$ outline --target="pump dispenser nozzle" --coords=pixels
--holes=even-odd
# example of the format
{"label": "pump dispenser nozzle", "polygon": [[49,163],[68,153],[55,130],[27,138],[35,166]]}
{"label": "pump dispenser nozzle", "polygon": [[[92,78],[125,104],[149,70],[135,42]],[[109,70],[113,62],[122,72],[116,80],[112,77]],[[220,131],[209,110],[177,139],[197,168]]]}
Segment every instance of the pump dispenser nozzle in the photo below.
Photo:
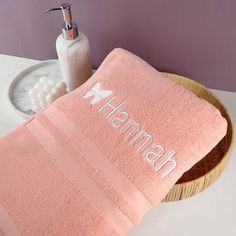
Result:
{"label": "pump dispenser nozzle", "polygon": [[59,6],[61,7],[56,8],[52,8],[45,11],[42,13],[52,12],[50,11],[55,11],[59,10],[62,11],[64,20],[64,23],[62,27],[62,33],[64,38],[68,40],[73,40],[78,37],[78,29],[76,23],[72,22],[71,5],[68,3],[64,3]]}

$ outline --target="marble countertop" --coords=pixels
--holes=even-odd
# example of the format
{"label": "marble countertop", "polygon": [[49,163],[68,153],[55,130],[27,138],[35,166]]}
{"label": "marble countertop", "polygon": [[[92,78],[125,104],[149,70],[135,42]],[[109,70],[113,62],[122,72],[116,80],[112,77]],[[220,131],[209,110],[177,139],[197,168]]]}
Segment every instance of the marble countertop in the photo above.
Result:
{"label": "marble countertop", "polygon": [[[224,235],[231,236],[236,235],[235,219],[236,219],[236,169],[236,148],[234,148],[233,155],[226,169],[220,178],[211,186],[203,192],[191,198],[177,202],[167,203],[161,203],[145,216],[143,220],[128,236],[168,236],[190,236],[209,235],[220,236]],[[29,59],[9,56],[0,54],[0,137],[13,130],[26,120],[16,112],[9,103],[8,96],[8,90],[9,86],[16,75],[26,68],[39,62],[38,61]],[[216,90],[211,91],[225,104],[232,116],[234,125],[236,123],[236,93]]]}

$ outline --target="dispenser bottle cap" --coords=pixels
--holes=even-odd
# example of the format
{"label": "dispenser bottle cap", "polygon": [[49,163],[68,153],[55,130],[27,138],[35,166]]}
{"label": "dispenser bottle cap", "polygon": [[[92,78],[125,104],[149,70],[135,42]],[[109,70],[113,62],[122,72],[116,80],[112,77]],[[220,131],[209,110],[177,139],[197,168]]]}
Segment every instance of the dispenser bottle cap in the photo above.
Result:
{"label": "dispenser bottle cap", "polygon": [[78,37],[78,29],[76,23],[72,22],[71,5],[68,3],[64,3],[59,6],[61,7],[56,8],[52,8],[45,11],[43,12],[45,13],[53,11],[57,11],[58,10],[62,11],[64,20],[64,23],[62,27],[62,33],[64,38],[68,40],[73,40]]}

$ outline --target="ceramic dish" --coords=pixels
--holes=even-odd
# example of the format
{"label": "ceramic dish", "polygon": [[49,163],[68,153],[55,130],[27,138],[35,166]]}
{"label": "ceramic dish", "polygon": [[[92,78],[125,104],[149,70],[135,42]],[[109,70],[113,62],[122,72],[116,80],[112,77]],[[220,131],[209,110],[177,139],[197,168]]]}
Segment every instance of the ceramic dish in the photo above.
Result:
{"label": "ceramic dish", "polygon": [[23,117],[27,119],[28,118],[34,114],[31,103],[30,102],[29,95],[29,91],[32,86],[43,76],[47,76],[51,79],[54,79],[58,81],[62,80],[62,78],[58,60],[47,60],[49,61],[44,61],[31,66],[24,70],[15,77],[9,87],[8,94],[8,98],[11,105],[16,112]]}

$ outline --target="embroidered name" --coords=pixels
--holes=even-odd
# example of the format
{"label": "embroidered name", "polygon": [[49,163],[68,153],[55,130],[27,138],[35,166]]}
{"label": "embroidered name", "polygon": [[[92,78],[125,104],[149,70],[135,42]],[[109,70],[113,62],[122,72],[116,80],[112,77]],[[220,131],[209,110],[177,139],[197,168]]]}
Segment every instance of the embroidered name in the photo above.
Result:
{"label": "embroidered name", "polygon": [[[111,124],[113,128],[118,129],[121,135],[126,135],[128,142],[136,148],[137,152],[141,154],[146,161],[153,167],[156,172],[162,171],[161,178],[164,178],[176,168],[176,162],[174,159],[176,152],[173,150],[167,153],[165,151],[164,147],[160,144],[155,144],[153,136],[147,131],[142,129],[141,125],[133,120],[131,118],[128,112],[122,109],[126,102],[127,101],[117,102],[117,97],[113,96],[103,105],[99,108],[97,112],[102,112],[105,114],[105,118]],[[97,103],[110,96],[114,92],[107,90],[102,90],[99,82],[98,82],[82,97],[87,98],[92,97],[92,100],[90,102],[92,106]]]}

